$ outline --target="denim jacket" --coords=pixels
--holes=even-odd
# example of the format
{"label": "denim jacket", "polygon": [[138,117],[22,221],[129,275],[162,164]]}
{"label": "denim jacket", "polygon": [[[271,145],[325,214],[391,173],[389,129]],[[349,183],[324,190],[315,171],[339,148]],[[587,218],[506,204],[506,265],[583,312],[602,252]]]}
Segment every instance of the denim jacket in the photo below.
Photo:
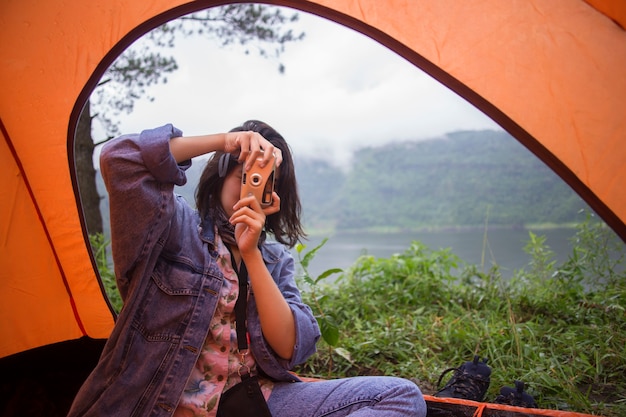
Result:
{"label": "denim jacket", "polygon": [[[73,403],[69,416],[167,416],[173,413],[205,340],[224,278],[216,264],[217,255],[213,225],[210,219],[202,219],[183,199],[173,193],[173,186],[186,183],[185,171],[192,163],[177,164],[169,150],[169,139],[183,134],[169,124],[140,134],[123,136],[107,144],[101,152],[101,169],[109,194],[114,264],[119,290],[125,302],[97,366],[83,385]],[[283,360],[274,353],[263,337],[254,296],[251,292],[248,307],[248,331],[250,335],[250,349],[261,371],[276,381],[299,381],[289,370],[313,354],[320,332],[309,306],[303,304],[294,280],[295,264],[288,250],[279,243],[266,241],[260,249],[268,269],[291,309],[296,324],[296,344],[291,360]]]}

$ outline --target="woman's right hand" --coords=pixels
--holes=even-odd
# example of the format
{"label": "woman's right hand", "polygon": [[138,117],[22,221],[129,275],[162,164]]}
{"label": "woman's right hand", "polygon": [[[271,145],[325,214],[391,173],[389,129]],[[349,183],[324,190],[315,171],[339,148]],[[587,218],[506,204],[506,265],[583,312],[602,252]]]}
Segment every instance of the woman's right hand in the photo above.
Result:
{"label": "woman's right hand", "polygon": [[245,161],[245,169],[248,170],[252,167],[254,159],[261,158],[260,166],[263,167],[270,161],[272,153],[274,154],[276,167],[278,167],[282,161],[282,152],[260,134],[260,133],[252,131],[241,131],[239,132],[230,132],[226,133],[224,145],[224,151],[232,154],[238,156],[238,161],[241,163]]}

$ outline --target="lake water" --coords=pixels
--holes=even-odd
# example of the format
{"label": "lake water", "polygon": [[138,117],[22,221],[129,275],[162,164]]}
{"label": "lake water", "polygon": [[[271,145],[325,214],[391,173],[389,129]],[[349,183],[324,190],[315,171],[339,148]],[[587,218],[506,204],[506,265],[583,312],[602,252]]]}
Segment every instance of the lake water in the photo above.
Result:
{"label": "lake water", "polygon": [[[346,269],[352,265],[360,255],[367,254],[377,257],[386,258],[396,253],[403,253],[413,241],[420,241],[432,250],[450,248],[451,252],[467,263],[482,266],[479,270],[488,271],[493,264],[499,265],[503,278],[511,278],[515,271],[527,266],[531,257],[522,250],[529,240],[529,230],[516,230],[494,229],[487,232],[486,246],[484,243],[484,230],[456,230],[431,232],[393,233],[339,233],[329,236],[311,236],[305,243],[307,247],[303,253],[317,246],[325,237],[329,238],[326,244],[319,250],[309,266],[309,272],[314,278],[329,268],[339,268]],[[571,239],[576,233],[576,229],[566,228],[553,229],[536,231],[532,233],[546,237],[546,243],[555,254],[557,263],[567,260],[572,250]],[[298,259],[294,248],[294,259]]]}

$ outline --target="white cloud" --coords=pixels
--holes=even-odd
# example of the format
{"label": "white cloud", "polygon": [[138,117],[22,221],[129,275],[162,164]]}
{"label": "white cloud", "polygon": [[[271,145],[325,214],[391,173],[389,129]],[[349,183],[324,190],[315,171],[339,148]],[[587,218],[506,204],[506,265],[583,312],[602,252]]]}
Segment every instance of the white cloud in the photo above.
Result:
{"label": "white cloud", "polygon": [[286,74],[279,74],[277,62],[250,54],[245,56],[239,49],[220,49],[215,42],[193,38],[179,43],[175,51],[180,69],[170,76],[167,84],[154,87],[150,93],[157,98],[154,102],[140,101],[132,114],[124,117],[121,128],[126,133],[169,122],[173,123],[187,134],[199,134],[227,130],[250,118],[258,118],[271,124],[287,138],[296,153],[327,154],[337,162],[344,161],[354,148],[396,140],[428,138],[463,129],[499,128],[496,124],[458,96],[388,49],[363,35],[315,16],[302,13],[297,28],[306,32],[305,40],[288,46],[280,61],[286,65]]}

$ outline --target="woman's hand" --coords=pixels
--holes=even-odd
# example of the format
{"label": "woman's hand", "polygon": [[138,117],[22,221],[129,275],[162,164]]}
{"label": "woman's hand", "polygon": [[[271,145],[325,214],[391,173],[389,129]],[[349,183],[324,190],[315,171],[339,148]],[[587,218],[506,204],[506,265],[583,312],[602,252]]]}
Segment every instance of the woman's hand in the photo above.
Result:
{"label": "woman's hand", "polygon": [[234,212],[228,221],[235,226],[235,237],[239,251],[244,259],[246,254],[256,251],[259,238],[265,223],[266,215],[262,210],[259,203],[254,196],[248,196],[238,201],[233,208]]}
{"label": "woman's hand", "polygon": [[280,210],[280,199],[277,193],[273,192],[272,204],[268,207],[262,208],[257,199],[253,196],[247,196],[238,201],[233,208],[234,212],[228,221],[235,226],[235,237],[238,248],[243,258],[247,254],[255,251],[258,247],[258,240],[265,224],[266,216],[276,213]]}
{"label": "woman's hand", "polygon": [[239,163],[246,161],[245,169],[248,170],[252,167],[253,161],[257,158],[261,158],[260,166],[263,167],[270,161],[272,153],[275,157],[275,163],[277,168],[282,162],[282,152],[260,134],[252,131],[244,131],[240,132],[230,132],[226,134],[224,144],[224,151],[238,156]]}

